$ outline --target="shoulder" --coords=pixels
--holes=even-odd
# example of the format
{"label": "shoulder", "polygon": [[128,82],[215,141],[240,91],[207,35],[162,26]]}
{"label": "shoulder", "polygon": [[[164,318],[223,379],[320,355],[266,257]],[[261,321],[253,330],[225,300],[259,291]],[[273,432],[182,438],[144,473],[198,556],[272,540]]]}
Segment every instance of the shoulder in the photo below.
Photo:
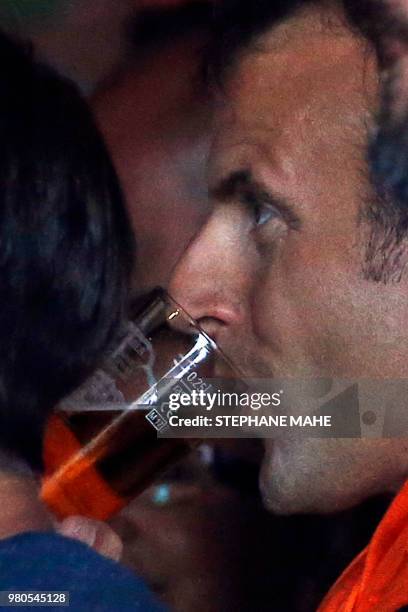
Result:
{"label": "shoulder", "polygon": [[0,541],[0,562],[1,590],[21,590],[70,591],[70,605],[74,610],[90,609],[100,611],[128,611],[158,612],[164,609],[154,599],[142,581],[138,579],[129,571],[117,563],[103,557],[87,546],[75,540],[52,533],[25,533]]}

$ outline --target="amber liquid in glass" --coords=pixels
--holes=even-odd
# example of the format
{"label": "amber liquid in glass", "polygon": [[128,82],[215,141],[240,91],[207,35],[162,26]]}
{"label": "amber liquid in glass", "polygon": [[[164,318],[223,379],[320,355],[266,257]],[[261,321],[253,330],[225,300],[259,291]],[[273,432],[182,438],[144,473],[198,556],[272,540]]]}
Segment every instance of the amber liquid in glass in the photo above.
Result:
{"label": "amber liquid in glass", "polygon": [[145,416],[154,408],[160,409],[173,388],[187,373],[198,372],[203,377],[211,374],[214,346],[211,340],[199,331],[188,335],[180,332],[174,324],[169,325],[169,320],[186,315],[178,307],[165,301],[159,296],[132,322],[127,323],[116,348],[109,354],[102,367],[75,393],[64,401],[50,421],[45,442],[45,461],[46,475],[42,490],[42,498],[59,518],[72,514],[80,514],[99,519],[106,519],[125,505],[153,481],[165,468],[188,452],[198,441],[173,438],[158,437],[156,429]]}

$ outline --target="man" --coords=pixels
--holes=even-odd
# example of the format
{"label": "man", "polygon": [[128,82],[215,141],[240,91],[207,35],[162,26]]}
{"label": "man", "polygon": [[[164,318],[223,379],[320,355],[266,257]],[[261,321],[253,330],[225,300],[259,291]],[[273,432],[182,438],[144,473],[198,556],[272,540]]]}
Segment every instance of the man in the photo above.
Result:
{"label": "man", "polygon": [[[215,209],[176,268],[169,291],[212,336],[248,377],[271,378],[406,379],[408,374],[406,323],[408,314],[407,279],[404,270],[408,258],[403,211],[383,186],[378,192],[371,186],[366,159],[366,144],[378,104],[380,79],[375,48],[349,22],[342,5],[330,2],[230,3],[221,23],[214,63],[220,83],[215,139],[210,164],[210,186]],[[267,440],[260,485],[268,508],[283,514],[302,512],[328,512],[350,506],[374,494],[400,488],[408,473],[408,443],[403,439],[381,439],[309,438],[294,436]],[[408,492],[403,488],[367,549],[355,562],[323,605],[322,610],[394,610],[408,601],[408,572],[401,546],[408,536]],[[389,400],[384,389],[384,403]]]}
{"label": "man", "polygon": [[[122,568],[72,539],[49,533],[51,526],[49,517],[36,498],[38,476],[41,469],[42,435],[46,418],[57,403],[85,380],[114,340],[126,306],[133,242],[117,179],[104,145],[87,106],[73,86],[33,59],[30,53],[0,34],[0,53],[2,92],[0,98],[0,356],[0,538],[0,577],[1,591],[70,591],[70,605],[76,610],[110,610],[159,609],[143,585]],[[100,548],[101,532],[93,525],[94,548]],[[73,524],[65,526],[64,533],[74,535]]]}

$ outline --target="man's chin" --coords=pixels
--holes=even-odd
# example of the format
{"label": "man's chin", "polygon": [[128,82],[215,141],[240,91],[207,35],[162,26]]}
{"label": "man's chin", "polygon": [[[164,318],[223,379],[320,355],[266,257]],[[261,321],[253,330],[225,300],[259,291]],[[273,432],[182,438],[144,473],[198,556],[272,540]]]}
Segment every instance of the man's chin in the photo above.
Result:
{"label": "man's chin", "polygon": [[324,465],[324,460],[317,459],[318,465],[315,464],[319,449],[316,444],[310,445],[285,444],[280,441],[265,440],[265,453],[260,473],[259,485],[264,505],[270,511],[279,515],[306,514],[326,514],[349,508],[361,500],[349,497],[341,491],[329,474],[324,474],[320,466]]}
{"label": "man's chin", "polygon": [[264,461],[261,469],[259,483],[263,503],[266,509],[277,515],[284,516],[296,514],[322,513],[332,511],[324,508],[320,503],[315,504],[310,495],[310,487],[311,483],[304,479],[298,479],[288,472],[281,472],[279,467],[275,467],[273,462],[271,463]]}
{"label": "man's chin", "polygon": [[346,469],[340,470],[339,465],[346,465],[343,456],[330,466],[331,451],[335,451],[334,447],[328,445],[322,440],[314,440],[295,442],[265,440],[265,453],[261,468],[259,484],[265,508],[278,515],[303,514],[328,514],[349,508],[359,503],[374,493],[365,486],[355,487],[359,477],[355,473],[350,477]]}
{"label": "man's chin", "polygon": [[300,510],[294,509],[293,501],[289,495],[287,483],[285,484],[289,474],[284,469],[282,463],[278,444],[274,444],[272,440],[267,440],[265,444],[265,453],[261,467],[260,473],[259,484],[261,494],[264,505],[268,510],[276,514],[283,515],[287,515],[295,513]]}

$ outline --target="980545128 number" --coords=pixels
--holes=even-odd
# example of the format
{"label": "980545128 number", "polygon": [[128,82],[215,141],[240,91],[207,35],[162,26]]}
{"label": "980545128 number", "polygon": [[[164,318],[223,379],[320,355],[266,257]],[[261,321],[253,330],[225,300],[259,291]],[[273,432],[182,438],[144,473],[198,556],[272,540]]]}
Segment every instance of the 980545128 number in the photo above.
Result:
{"label": "980545128 number", "polygon": [[69,592],[53,591],[0,591],[0,606],[16,607],[21,606],[69,606]]}

